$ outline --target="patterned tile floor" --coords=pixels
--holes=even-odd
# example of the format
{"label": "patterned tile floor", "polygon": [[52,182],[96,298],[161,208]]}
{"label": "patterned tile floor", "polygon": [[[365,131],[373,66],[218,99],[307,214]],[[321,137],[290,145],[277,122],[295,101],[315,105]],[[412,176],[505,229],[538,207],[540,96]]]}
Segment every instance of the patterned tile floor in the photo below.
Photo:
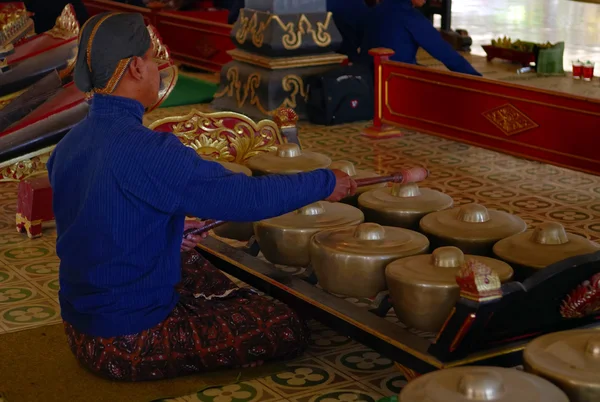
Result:
{"label": "patterned tile floor", "polygon": [[[443,191],[452,196],[458,205],[476,201],[490,207],[518,214],[533,226],[545,221],[556,221],[565,225],[568,231],[596,240],[600,238],[600,177],[593,176],[516,158],[435,137],[407,131],[404,137],[384,140],[372,140],[360,135],[364,123],[325,128],[302,123],[300,135],[305,148],[325,153],[334,159],[348,159],[359,167],[385,173],[403,167],[418,165],[427,166],[432,174],[424,185]],[[313,323],[312,345],[304,358],[290,363],[287,371],[270,377],[208,390],[176,400],[181,401],[239,402],[256,401],[364,401],[373,402],[384,396],[397,394],[405,382],[390,360],[318,323]],[[55,254],[55,229],[49,224],[41,239],[29,240],[14,231],[17,184],[0,184],[0,334],[59,322],[58,289],[58,259]],[[170,115],[187,114],[189,107],[156,110],[146,118],[146,122]],[[197,105],[198,109],[207,110],[207,105]]]}

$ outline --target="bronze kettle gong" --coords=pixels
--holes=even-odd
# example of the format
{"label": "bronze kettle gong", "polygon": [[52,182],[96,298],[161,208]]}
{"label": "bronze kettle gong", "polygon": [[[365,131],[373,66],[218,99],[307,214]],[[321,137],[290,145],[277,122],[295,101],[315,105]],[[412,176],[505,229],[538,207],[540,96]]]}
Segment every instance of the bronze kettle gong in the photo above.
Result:
{"label": "bronze kettle gong", "polygon": [[429,245],[428,239],[422,234],[402,228],[386,227],[373,223],[364,223],[354,227],[348,227],[320,232],[313,236],[310,245],[310,256],[312,265],[320,285],[324,290],[336,294],[357,297],[374,297],[380,292],[386,289],[385,268],[388,263],[399,258],[427,252]]}
{"label": "bronze kettle gong", "polygon": [[453,200],[450,196],[435,190],[425,188],[421,188],[415,183],[402,184],[395,183],[390,187],[374,189],[364,193],[358,199],[358,205],[365,215],[365,220],[369,222],[375,222],[384,225],[401,227],[414,230],[418,230],[421,218],[432,212],[444,210],[453,206]]}
{"label": "bronze kettle gong", "polygon": [[515,234],[525,231],[527,227],[526,223],[519,217],[505,212],[488,209],[481,205],[473,203],[447,210],[432,213],[424,217],[420,222],[421,231],[429,237],[433,247],[446,246],[454,246],[460,248],[464,253],[478,255],[491,255],[493,245],[500,240]]}
{"label": "bronze kettle gong", "polygon": [[253,172],[255,175],[276,174],[293,174],[302,172],[306,172],[322,168],[328,168],[331,163],[331,158],[319,153],[301,150],[297,144],[289,143],[278,145],[277,151],[259,154],[249,159],[246,164]]}

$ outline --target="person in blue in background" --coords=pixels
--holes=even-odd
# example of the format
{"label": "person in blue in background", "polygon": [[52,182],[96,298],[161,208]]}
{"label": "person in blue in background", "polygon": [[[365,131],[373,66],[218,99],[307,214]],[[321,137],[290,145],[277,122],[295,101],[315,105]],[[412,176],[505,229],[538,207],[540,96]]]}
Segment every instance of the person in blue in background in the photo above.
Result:
{"label": "person in blue in background", "polygon": [[415,8],[424,6],[426,0],[383,0],[378,6],[371,8],[365,22],[365,28],[360,55],[360,63],[372,66],[373,61],[367,50],[380,47],[392,49],[395,53],[390,60],[412,64],[417,64],[416,59],[417,50],[421,47],[432,56],[444,64],[449,70],[459,73],[481,76],[449,43],[445,41],[429,20]]}
{"label": "person in blue in background", "polygon": [[[358,50],[361,45],[363,33],[363,20],[369,9],[364,0],[327,0],[327,11],[331,12],[333,20],[341,35],[342,39],[342,43],[340,49],[336,51],[347,56],[350,62],[356,62],[358,59]],[[233,24],[238,20],[240,8],[244,8],[244,0],[228,0],[232,3],[229,8],[230,12],[228,18],[228,23]]]}

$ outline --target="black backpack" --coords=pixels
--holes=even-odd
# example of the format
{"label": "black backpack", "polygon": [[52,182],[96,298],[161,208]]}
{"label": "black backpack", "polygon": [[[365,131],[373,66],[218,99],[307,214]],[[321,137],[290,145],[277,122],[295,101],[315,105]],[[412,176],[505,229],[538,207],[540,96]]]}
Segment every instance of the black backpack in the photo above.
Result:
{"label": "black backpack", "polygon": [[334,125],[359,121],[367,121],[372,119],[374,114],[374,91],[373,76],[370,69],[356,65],[354,66],[346,66],[307,78],[308,88],[307,113],[310,123],[322,125]]}

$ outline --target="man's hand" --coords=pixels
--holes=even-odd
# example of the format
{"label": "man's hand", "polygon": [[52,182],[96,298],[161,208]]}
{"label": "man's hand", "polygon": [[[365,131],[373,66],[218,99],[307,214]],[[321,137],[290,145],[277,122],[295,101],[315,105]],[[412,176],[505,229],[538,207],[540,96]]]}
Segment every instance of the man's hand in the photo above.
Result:
{"label": "man's hand", "polygon": [[332,169],[332,171],[336,177],[336,184],[334,189],[332,193],[326,200],[332,202],[338,202],[344,198],[355,194],[357,186],[356,182],[348,175],[344,172],[340,170],[336,169]]}
{"label": "man's hand", "polygon": [[[186,252],[191,250],[199,243],[200,243],[202,239],[207,237],[209,233],[204,233],[200,235],[189,235],[183,238],[182,244],[180,248],[181,252]],[[195,229],[202,228],[205,224],[205,222],[196,220],[186,220],[184,224],[184,232],[190,229]]]}

